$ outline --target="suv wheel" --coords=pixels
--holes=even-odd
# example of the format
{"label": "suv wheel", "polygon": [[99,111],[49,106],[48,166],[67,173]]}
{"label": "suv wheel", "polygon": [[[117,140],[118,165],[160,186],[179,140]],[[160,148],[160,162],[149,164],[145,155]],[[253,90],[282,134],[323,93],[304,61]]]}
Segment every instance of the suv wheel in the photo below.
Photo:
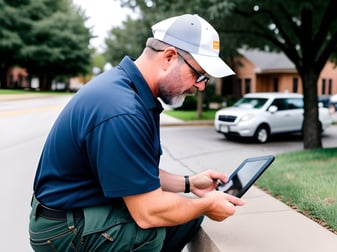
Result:
{"label": "suv wheel", "polygon": [[260,125],[257,129],[254,135],[255,140],[260,143],[266,143],[269,139],[269,135],[270,135],[268,126],[266,125]]}

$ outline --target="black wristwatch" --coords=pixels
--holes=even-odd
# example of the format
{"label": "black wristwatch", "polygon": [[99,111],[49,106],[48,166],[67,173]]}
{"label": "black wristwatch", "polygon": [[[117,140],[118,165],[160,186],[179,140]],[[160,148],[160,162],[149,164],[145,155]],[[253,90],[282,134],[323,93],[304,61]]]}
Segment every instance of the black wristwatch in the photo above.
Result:
{"label": "black wristwatch", "polygon": [[189,176],[187,175],[184,176],[185,180],[185,189],[184,193],[190,193],[190,183]]}

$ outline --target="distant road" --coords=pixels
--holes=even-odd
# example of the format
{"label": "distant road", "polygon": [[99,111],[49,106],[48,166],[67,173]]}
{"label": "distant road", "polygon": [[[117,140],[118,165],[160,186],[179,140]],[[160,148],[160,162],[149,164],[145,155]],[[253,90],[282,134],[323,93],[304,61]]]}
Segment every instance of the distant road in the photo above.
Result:
{"label": "distant road", "polygon": [[17,251],[19,252],[32,251],[29,244],[28,233],[28,222],[30,207],[30,200],[32,193],[32,187],[33,179],[36,167],[41,150],[49,130],[63,106],[68,102],[71,96],[42,96],[42,97],[31,99],[0,99],[0,158],[1,162],[0,193],[1,204],[0,213],[1,234],[0,251]]}

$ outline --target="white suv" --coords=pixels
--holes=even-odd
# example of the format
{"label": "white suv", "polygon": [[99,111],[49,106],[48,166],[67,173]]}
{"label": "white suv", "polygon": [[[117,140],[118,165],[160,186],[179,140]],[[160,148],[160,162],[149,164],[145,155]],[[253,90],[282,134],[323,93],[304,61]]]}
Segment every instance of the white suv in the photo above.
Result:
{"label": "white suv", "polygon": [[[303,124],[303,116],[304,112],[303,105],[303,95],[292,93],[251,93],[246,95],[238,101],[231,107],[222,109],[216,112],[214,123],[216,131],[223,134],[228,138],[233,136],[246,137],[253,137],[257,141],[261,143],[267,142],[271,134],[285,133],[302,132]],[[321,106],[319,106],[319,119],[322,131],[332,124],[332,119],[328,109]]]}

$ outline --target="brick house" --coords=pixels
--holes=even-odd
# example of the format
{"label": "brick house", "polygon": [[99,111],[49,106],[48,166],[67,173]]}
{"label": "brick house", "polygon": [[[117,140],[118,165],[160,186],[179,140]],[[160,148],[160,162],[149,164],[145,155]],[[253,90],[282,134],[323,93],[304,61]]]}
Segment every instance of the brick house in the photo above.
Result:
{"label": "brick house", "polygon": [[15,67],[11,67],[8,71],[7,78],[8,88],[27,88],[29,87],[29,83],[28,74],[26,70],[20,67],[19,67],[13,66]]}
{"label": "brick house", "polygon": [[[236,82],[232,88],[233,94],[239,97],[250,92],[283,92],[285,91],[298,93],[302,93],[302,81],[294,65],[283,53],[267,52],[263,52],[256,50],[239,50],[241,56],[238,56],[235,61],[236,66],[235,70],[236,74]],[[323,69],[320,75],[318,83],[318,95],[331,95],[337,93],[337,69],[332,62],[328,62]]]}

